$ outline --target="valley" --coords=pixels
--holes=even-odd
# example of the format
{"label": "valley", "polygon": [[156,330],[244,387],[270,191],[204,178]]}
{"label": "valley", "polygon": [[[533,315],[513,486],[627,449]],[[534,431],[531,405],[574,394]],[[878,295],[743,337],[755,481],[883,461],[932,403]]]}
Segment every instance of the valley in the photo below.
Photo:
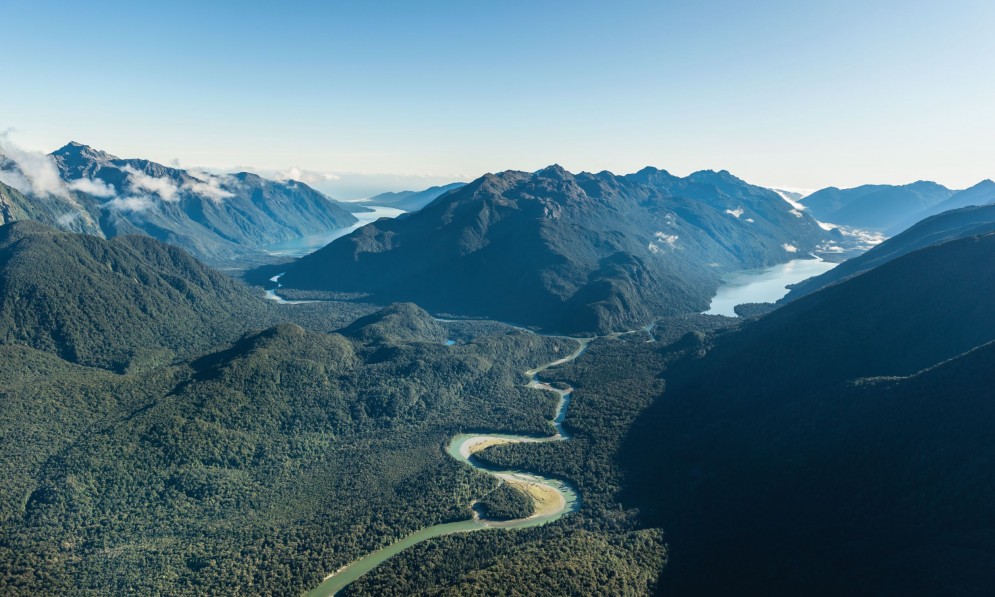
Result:
{"label": "valley", "polygon": [[[0,587],[12,594],[58,591],[286,592],[315,595],[479,594],[497,586],[526,587],[542,596],[568,593],[667,594],[726,593],[732,577],[775,594],[795,594],[826,554],[801,548],[797,535],[768,533],[766,554],[789,548],[802,555],[794,575],[773,571],[768,561],[739,555],[753,539],[744,521],[790,516],[801,529],[819,525],[781,500],[785,470],[811,487],[793,491],[837,516],[819,497],[827,491],[782,453],[825,459],[822,449],[846,437],[868,441],[857,421],[881,416],[859,400],[901,401],[906,393],[920,400],[891,441],[907,445],[906,427],[924,441],[950,442],[922,427],[927,416],[970,438],[979,433],[960,411],[936,411],[934,401],[969,391],[980,397],[994,332],[986,305],[993,220],[990,206],[965,207],[934,216],[840,264],[840,251],[859,252],[854,231],[828,230],[776,195],[721,172],[701,172],[683,179],[650,168],[628,177],[569,173],[553,167],[534,173],[505,172],[447,190],[410,215],[382,207],[358,213],[352,226],[283,242],[276,262],[245,271],[230,261],[229,273],[267,286],[250,286],[201,263],[182,249],[139,234],[103,238],[19,220],[0,227],[0,350],[9,364],[0,391],[0,459],[9,464],[0,519]],[[898,558],[910,558],[939,591],[951,586],[930,562],[880,545],[862,553],[878,563],[858,570],[868,587],[928,582]],[[923,534],[940,531],[926,522],[899,533],[878,497],[847,505],[874,533],[867,542],[899,536],[925,549]],[[519,261],[514,294],[492,281],[497,255],[525,246],[541,257]],[[395,281],[394,266],[415,286],[300,287],[310,267],[319,280]],[[907,467],[901,456],[872,446],[867,466]],[[425,248],[457,258],[458,277],[424,255]],[[603,225],[592,209],[650,222]],[[845,484],[869,483],[863,471],[835,469]],[[941,562],[956,561],[957,539],[943,539]],[[901,501],[906,482],[895,478],[883,492]],[[379,264],[360,276],[347,257]],[[973,523],[945,512],[944,523],[961,529]],[[913,503],[898,514],[920,519],[926,514]],[[725,464],[766,480],[760,488]],[[987,452],[960,453],[963,461],[982,462]],[[447,298],[437,295],[457,280],[466,284]],[[983,567],[966,566],[969,578],[986,579]],[[826,531],[830,547],[846,539]],[[589,261],[562,265],[568,255]],[[880,574],[908,576],[901,584]],[[756,503],[779,504],[773,514]]]}

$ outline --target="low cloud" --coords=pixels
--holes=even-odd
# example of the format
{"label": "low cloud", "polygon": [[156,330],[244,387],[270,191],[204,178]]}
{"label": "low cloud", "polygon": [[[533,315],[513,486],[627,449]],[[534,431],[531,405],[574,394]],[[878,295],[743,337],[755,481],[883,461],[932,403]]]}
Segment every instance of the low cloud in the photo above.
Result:
{"label": "low cloud", "polygon": [[52,157],[40,152],[24,150],[10,139],[10,130],[0,132],[0,152],[6,159],[0,159],[0,181],[24,193],[45,196],[53,195],[68,198],[68,192],[61,178],[57,167]]}
{"label": "low cloud", "polygon": [[725,210],[725,213],[733,216],[738,219],[739,218],[743,215],[744,211],[743,207],[739,207],[734,210]]}
{"label": "low cloud", "polygon": [[782,245],[782,247],[785,251],[790,253],[794,253],[798,252],[798,248],[796,246],[786,243]]}
{"label": "low cloud", "polygon": [[66,228],[72,225],[76,221],[82,217],[81,213],[77,212],[73,212],[71,213],[67,213],[62,215],[57,218],[57,224],[61,227]]}
{"label": "low cloud", "polygon": [[141,212],[149,210],[154,206],[154,202],[150,196],[133,196],[124,198],[116,198],[106,202],[103,206],[108,209],[124,212]]}
{"label": "low cloud", "polygon": [[339,176],[333,173],[321,172],[305,170],[296,167],[292,167],[278,173],[278,179],[284,181],[298,181],[310,185],[317,185],[326,182],[340,180]]}
{"label": "low cloud", "polygon": [[97,179],[79,179],[69,183],[69,188],[76,191],[82,192],[95,197],[104,198],[112,198],[116,196],[116,190],[112,186],[101,180]]}
{"label": "low cloud", "polygon": [[225,178],[202,171],[196,170],[192,170],[188,172],[194,179],[183,184],[183,189],[199,195],[205,196],[216,202],[220,202],[225,199],[234,197],[234,193],[231,192],[222,187]]}
{"label": "low cloud", "polygon": [[675,248],[677,243],[679,239],[678,235],[672,235],[659,231],[655,233],[655,237],[660,241],[666,244],[671,248]]}
{"label": "low cloud", "polygon": [[157,194],[163,201],[176,201],[179,188],[173,181],[167,178],[158,178],[147,174],[129,165],[125,165],[121,169],[128,174],[130,183],[134,190]]}

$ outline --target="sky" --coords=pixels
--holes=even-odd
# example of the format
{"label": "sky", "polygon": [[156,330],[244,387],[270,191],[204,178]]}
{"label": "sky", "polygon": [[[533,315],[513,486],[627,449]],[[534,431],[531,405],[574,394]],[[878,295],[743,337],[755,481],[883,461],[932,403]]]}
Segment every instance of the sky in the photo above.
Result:
{"label": "sky", "polygon": [[800,189],[933,180],[961,189],[995,174],[995,2],[974,0],[759,1],[471,1],[467,0],[167,2],[0,0],[4,58],[0,63],[0,130],[23,149],[51,151],[74,139],[122,157],[141,157],[181,166],[295,175],[338,198],[358,198],[386,190],[415,189],[508,169],[535,170],[556,162],[572,171],[633,172],[648,164],[682,175],[701,169],[725,169],[755,184]]}

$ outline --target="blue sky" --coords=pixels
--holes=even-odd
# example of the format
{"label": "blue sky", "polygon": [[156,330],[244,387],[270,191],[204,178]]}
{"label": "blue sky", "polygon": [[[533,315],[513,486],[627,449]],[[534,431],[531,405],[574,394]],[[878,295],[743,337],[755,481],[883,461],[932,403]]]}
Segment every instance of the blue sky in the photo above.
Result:
{"label": "blue sky", "polygon": [[0,66],[0,128],[22,147],[50,151],[72,138],[120,155],[195,166],[305,172],[322,189],[346,199],[381,190],[422,186],[511,168],[533,170],[555,162],[571,170],[630,172],[650,164],[682,175],[703,168],[726,169],[757,184],[807,188],[932,179],[959,188],[995,175],[995,7],[989,0],[822,2],[691,2],[485,2],[479,1],[367,2],[57,2],[41,0],[0,0],[5,57]]}

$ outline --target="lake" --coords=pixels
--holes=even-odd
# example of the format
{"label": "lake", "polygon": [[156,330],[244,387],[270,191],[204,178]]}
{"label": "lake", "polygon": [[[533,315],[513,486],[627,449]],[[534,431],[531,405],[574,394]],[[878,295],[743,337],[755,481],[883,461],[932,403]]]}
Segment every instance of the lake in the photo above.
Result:
{"label": "lake", "polygon": [[274,244],[267,248],[268,252],[273,255],[300,257],[311,253],[323,247],[336,239],[346,235],[357,229],[382,217],[395,217],[406,212],[397,208],[369,205],[363,205],[374,211],[352,214],[359,220],[355,225],[318,234],[311,235]]}
{"label": "lake", "polygon": [[787,286],[827,272],[837,265],[820,259],[797,259],[773,267],[756,270],[747,270],[730,274],[724,278],[706,314],[722,315],[736,317],[734,307],[739,304],[754,303],[775,302],[787,294]]}

